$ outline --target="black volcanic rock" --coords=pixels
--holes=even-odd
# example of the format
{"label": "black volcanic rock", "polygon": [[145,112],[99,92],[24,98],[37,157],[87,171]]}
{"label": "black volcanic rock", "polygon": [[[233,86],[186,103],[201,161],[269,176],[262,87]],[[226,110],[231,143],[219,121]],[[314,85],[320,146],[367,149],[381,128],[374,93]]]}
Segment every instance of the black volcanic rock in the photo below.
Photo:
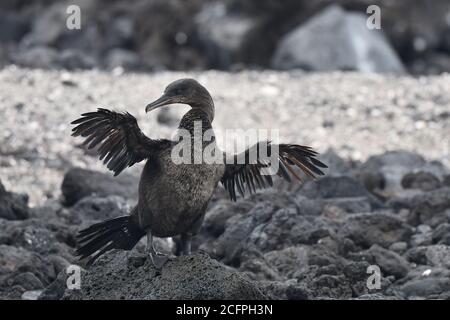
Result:
{"label": "black volcanic rock", "polygon": [[313,199],[320,198],[326,199],[339,198],[350,198],[363,197],[368,200],[373,208],[382,208],[383,204],[365,188],[362,183],[353,177],[347,176],[326,176],[316,181],[309,181],[303,185],[299,191],[301,194]]}
{"label": "black volcanic rock", "polygon": [[402,186],[406,189],[420,189],[424,191],[428,191],[432,190],[437,189],[441,186],[440,180],[435,176],[428,172],[419,171],[421,172],[409,173],[404,176],[401,181]]}
{"label": "black volcanic rock", "polygon": [[[289,32],[281,38],[272,59],[272,67],[284,70],[298,68],[317,71],[352,70],[359,71],[403,73],[404,68],[400,60],[381,30],[368,30],[367,25],[367,17],[363,13],[347,12],[337,5],[330,5],[306,21]],[[329,48],[333,48],[332,53],[327,53]]]}
{"label": "black volcanic rock", "polygon": [[128,204],[125,199],[119,196],[98,197],[96,196],[89,196],[83,198],[76,203],[71,209],[71,218],[80,222],[88,221],[92,223],[92,221],[101,221],[124,215],[130,213],[130,208]]}
{"label": "black volcanic rock", "polygon": [[138,178],[126,173],[117,177],[99,172],[80,168],[73,168],[66,173],[62,185],[62,191],[64,198],[65,205],[71,206],[81,199],[91,195],[101,196],[118,195],[131,200],[137,200],[138,191]]}
{"label": "black volcanic rock", "polygon": [[381,247],[375,244],[364,252],[361,253],[366,259],[368,261],[379,266],[381,270],[385,276],[393,275],[397,278],[402,278],[406,276],[410,268],[408,261],[397,253],[391,251]]}
{"label": "black volcanic rock", "polygon": [[412,234],[412,228],[397,216],[390,213],[362,213],[348,216],[339,230],[341,236],[350,238],[355,244],[364,248],[368,248],[376,243],[382,247],[387,248],[394,243],[402,241],[408,241]]}
{"label": "black volcanic rock", "polygon": [[157,270],[146,257],[133,257],[127,258],[127,253],[122,251],[116,251],[107,254],[98,260],[89,270],[82,273],[83,283],[81,290],[66,290],[63,298],[71,300],[78,299],[226,299],[231,300],[242,299],[246,300],[261,299],[267,299],[268,297],[257,283],[209,258],[205,253],[197,253],[190,256],[179,257],[167,263],[161,271]]}
{"label": "black volcanic rock", "polygon": [[26,195],[18,194],[6,191],[0,180],[0,218],[11,220],[20,220],[27,219],[30,215],[30,210],[28,206],[28,198]]}
{"label": "black volcanic rock", "polygon": [[413,225],[427,224],[432,226],[436,226],[449,221],[450,197],[450,188],[448,187],[438,189],[427,192],[423,192],[410,196],[407,195],[403,197],[394,198],[388,201],[388,205],[397,209],[407,209],[411,211],[408,217],[408,222]]}
{"label": "black volcanic rock", "polygon": [[[109,252],[88,270],[82,270],[82,291],[68,290],[66,267],[71,264],[85,265],[74,257],[75,235],[78,230],[97,221],[126,214],[135,200],[131,191],[137,187],[137,177],[115,178],[107,174],[81,169],[72,169],[67,174],[63,186],[64,194],[75,203],[70,207],[65,207],[55,199],[47,201],[43,206],[30,209],[29,219],[21,220],[0,219],[0,299],[220,299],[261,299],[266,298],[297,299],[445,299],[450,296],[448,278],[450,270],[449,228],[450,220],[449,188],[443,186],[426,192],[423,188],[403,189],[399,181],[409,173],[427,172],[443,181],[447,169],[433,161],[429,162],[417,155],[403,152],[391,152],[370,158],[366,163],[344,160],[333,154],[327,155],[336,162],[333,173],[316,181],[309,181],[302,185],[287,185],[276,181],[275,188],[260,191],[256,194],[230,202],[226,193],[219,187],[209,206],[203,226],[193,245],[194,255],[171,260],[161,271],[156,271],[144,256],[145,238],[141,241],[131,253],[120,251]],[[378,197],[366,189],[359,174],[370,166],[384,179],[395,182],[396,192]],[[368,289],[367,284],[371,264],[381,268],[380,289]],[[157,238],[157,247],[166,253],[175,252],[176,238],[172,241]],[[199,248],[207,252],[214,260],[203,253],[195,253]],[[0,185],[0,195],[10,194]]]}

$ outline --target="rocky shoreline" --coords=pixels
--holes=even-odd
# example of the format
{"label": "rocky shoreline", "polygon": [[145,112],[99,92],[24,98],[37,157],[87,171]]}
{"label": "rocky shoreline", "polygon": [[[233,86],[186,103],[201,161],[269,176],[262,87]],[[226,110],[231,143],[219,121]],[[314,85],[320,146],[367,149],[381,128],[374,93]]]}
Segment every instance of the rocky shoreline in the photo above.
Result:
{"label": "rocky shoreline", "polygon": [[[319,299],[450,299],[450,193],[448,104],[450,100],[448,76],[415,78],[345,73],[306,74],[299,72],[278,72],[117,74],[94,71],[69,73],[56,71],[31,70],[8,67],[0,71],[0,85],[3,89],[0,111],[5,120],[0,135],[0,299],[170,299],[174,298]],[[97,221],[126,214],[135,202],[139,165],[114,179],[89,152],[79,147],[79,142],[70,137],[70,122],[82,112],[102,107],[128,110],[137,116],[140,125],[149,135],[170,137],[184,108],[180,107],[151,116],[144,114],[143,106],[158,94],[170,80],[186,76],[195,77],[211,89],[216,102],[215,125],[219,131],[224,128],[280,128],[280,140],[311,145],[321,152],[321,160],[330,165],[327,175],[320,180],[288,185],[280,181],[275,187],[231,204],[223,188],[219,188],[211,201],[203,227],[194,244],[199,253],[170,261],[165,272],[157,273],[142,256],[145,243],[140,243],[130,255],[120,251],[110,252],[90,269],[82,271],[81,291],[67,290],[66,285],[66,268],[72,264],[84,265],[74,258],[75,234],[79,229]],[[381,268],[380,289],[370,289],[367,285],[370,265]],[[157,244],[165,252],[177,252],[177,238],[172,240],[160,239]]]}

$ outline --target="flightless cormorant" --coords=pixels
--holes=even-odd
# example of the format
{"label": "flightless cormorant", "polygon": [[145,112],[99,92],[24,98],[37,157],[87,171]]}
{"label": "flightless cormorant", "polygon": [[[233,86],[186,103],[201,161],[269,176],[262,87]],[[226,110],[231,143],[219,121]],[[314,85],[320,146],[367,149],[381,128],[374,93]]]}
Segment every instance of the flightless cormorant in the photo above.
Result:
{"label": "flightless cormorant", "polygon": [[[77,238],[79,245],[77,252],[81,259],[88,258],[88,265],[95,261],[101,254],[113,249],[131,250],[143,236],[147,235],[147,249],[154,266],[161,267],[169,257],[156,252],[153,245],[153,237],[169,237],[181,235],[181,254],[190,254],[192,236],[196,234],[201,226],[208,203],[219,182],[226,188],[232,200],[236,201],[236,191],[243,196],[248,192],[253,193],[256,189],[272,186],[272,177],[265,170],[272,164],[276,164],[277,169],[273,173],[291,182],[291,176],[301,179],[292,167],[297,167],[311,177],[324,174],[319,168],[326,168],[325,164],[316,159],[317,153],[309,147],[295,144],[274,144],[259,142],[241,153],[231,156],[221,152],[217,147],[212,128],[215,110],[212,98],[208,91],[194,79],[180,79],[169,84],[160,98],[146,106],[146,112],[171,104],[179,103],[188,105],[192,108],[183,116],[177,131],[188,132],[192,137],[209,132],[209,139],[202,139],[200,144],[189,143],[187,152],[194,163],[174,163],[173,156],[174,148],[179,148],[179,143],[192,142],[188,139],[176,141],[164,139],[151,139],[144,135],[139,128],[136,119],[128,113],[120,113],[100,108],[96,111],[82,114],[82,117],[74,121],[73,136],[80,136],[86,138],[85,143],[89,148],[97,147],[97,152],[104,164],[117,175],[126,168],[145,159],[146,163],[140,178],[138,203],[131,211],[129,215],[119,217],[95,224],[79,232]],[[207,162],[197,157],[207,148],[222,161]],[[182,155],[187,150],[182,148],[180,152],[174,152]],[[201,127],[200,132],[196,132],[197,127]]]}

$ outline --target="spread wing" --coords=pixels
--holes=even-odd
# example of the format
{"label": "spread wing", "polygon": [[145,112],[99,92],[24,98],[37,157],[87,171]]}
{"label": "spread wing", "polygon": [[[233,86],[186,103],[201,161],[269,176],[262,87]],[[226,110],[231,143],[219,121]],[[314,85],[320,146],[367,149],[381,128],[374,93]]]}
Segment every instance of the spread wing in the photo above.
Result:
{"label": "spread wing", "polygon": [[[255,192],[257,188],[265,188],[273,185],[272,175],[276,174],[291,183],[291,175],[300,181],[300,176],[296,173],[292,167],[300,168],[304,173],[313,178],[324,174],[320,168],[327,168],[327,166],[315,157],[319,154],[309,147],[293,144],[286,144],[272,145],[268,142],[260,142],[241,153],[228,158],[231,162],[227,160],[225,171],[221,181],[233,201],[236,201],[236,188],[241,196],[245,196],[246,190],[251,194]],[[278,167],[276,172],[268,172],[271,165],[271,159],[277,161]],[[278,145],[278,153],[274,153],[272,158],[272,152],[277,152]]]}
{"label": "spread wing", "polygon": [[101,108],[96,111],[85,113],[81,115],[82,117],[72,122],[76,126],[72,130],[72,136],[80,136],[86,138],[83,144],[90,149],[98,146],[98,154],[107,168],[113,171],[115,176],[119,174],[127,167],[129,167],[147,158],[162,145],[165,140],[153,140],[144,135],[138,126],[136,118],[128,113],[120,113]]}

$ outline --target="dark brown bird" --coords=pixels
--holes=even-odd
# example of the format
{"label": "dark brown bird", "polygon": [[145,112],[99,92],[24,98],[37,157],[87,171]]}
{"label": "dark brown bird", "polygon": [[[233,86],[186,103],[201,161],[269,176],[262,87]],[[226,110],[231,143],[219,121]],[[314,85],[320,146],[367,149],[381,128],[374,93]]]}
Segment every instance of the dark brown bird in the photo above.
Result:
{"label": "dark brown bird", "polygon": [[[78,237],[79,246],[77,253],[81,259],[89,258],[88,265],[95,261],[101,254],[113,249],[131,250],[143,236],[147,234],[147,249],[154,266],[161,267],[169,258],[156,252],[153,246],[153,237],[169,237],[181,235],[181,254],[190,254],[192,236],[196,234],[201,226],[208,203],[219,182],[226,188],[232,200],[236,201],[237,191],[241,196],[272,185],[272,176],[265,172],[274,164],[279,166],[273,173],[291,182],[291,176],[301,179],[292,167],[297,167],[313,178],[324,173],[319,168],[326,168],[325,164],[316,159],[317,153],[309,147],[293,144],[284,144],[274,145],[264,142],[260,142],[239,154],[231,156],[221,152],[217,147],[212,127],[215,110],[213,100],[207,90],[194,79],[181,79],[170,84],[159,99],[147,105],[146,112],[171,104],[180,103],[189,105],[191,108],[183,117],[178,128],[180,137],[189,133],[188,138],[175,140],[151,139],[144,135],[139,128],[136,119],[128,113],[119,113],[101,108],[94,112],[84,113],[81,118],[74,121],[73,136],[81,136],[86,138],[85,143],[89,148],[97,147],[98,153],[104,164],[117,175],[125,169],[141,161],[146,161],[139,183],[139,201],[129,215],[116,218],[95,224],[79,232]],[[198,155],[203,155],[206,149],[213,150],[210,154],[221,161],[207,161]],[[174,159],[174,154],[188,158],[191,162],[177,163]],[[200,144],[194,142],[195,138],[209,132],[209,139],[200,139]]]}

